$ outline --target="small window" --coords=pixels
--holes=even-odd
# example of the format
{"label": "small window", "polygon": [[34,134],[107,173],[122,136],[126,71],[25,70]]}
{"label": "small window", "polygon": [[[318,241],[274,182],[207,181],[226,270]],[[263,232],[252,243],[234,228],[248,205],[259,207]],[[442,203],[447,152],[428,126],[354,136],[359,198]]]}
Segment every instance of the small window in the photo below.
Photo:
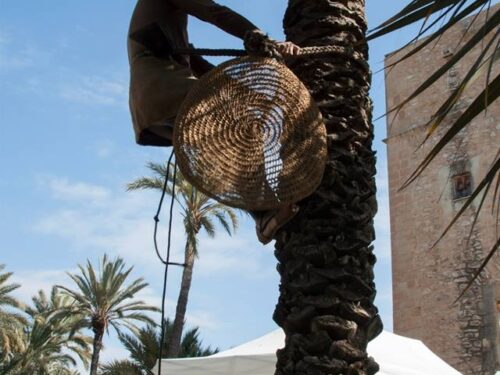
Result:
{"label": "small window", "polygon": [[466,172],[458,175],[455,175],[452,180],[453,184],[453,199],[455,200],[468,197],[472,194],[472,179],[470,173]]}

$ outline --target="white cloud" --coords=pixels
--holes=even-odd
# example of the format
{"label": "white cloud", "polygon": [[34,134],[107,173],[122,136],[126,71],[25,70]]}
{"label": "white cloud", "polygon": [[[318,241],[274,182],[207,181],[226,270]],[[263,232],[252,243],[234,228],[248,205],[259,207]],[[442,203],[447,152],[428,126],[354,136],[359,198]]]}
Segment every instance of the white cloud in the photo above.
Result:
{"label": "white cloud", "polygon": [[[68,285],[69,278],[64,270],[47,270],[43,271],[31,270],[21,270],[15,272],[12,277],[12,282],[20,284],[22,286],[14,291],[14,295],[20,300],[26,303],[30,301],[33,296],[37,294],[39,290],[43,290],[47,293],[49,293],[54,285]],[[73,273],[73,270],[69,271]]]}
{"label": "white cloud", "polygon": [[121,346],[109,345],[104,345],[104,346],[101,353],[103,357],[100,357],[100,363],[104,363],[109,362],[114,360],[125,359],[129,358],[129,352]]}
{"label": "white cloud", "polygon": [[198,310],[199,311],[191,311],[186,314],[186,321],[188,327],[199,327],[201,331],[205,332],[208,331],[215,331],[219,327],[219,323],[217,319],[210,313],[206,311],[202,311]]}
{"label": "white cloud", "polygon": [[[107,199],[100,200],[95,204],[90,204],[84,200],[71,201],[72,207],[61,208],[39,219],[34,227],[38,232],[59,237],[68,241],[72,247],[79,251],[96,250],[100,253],[106,253],[123,257],[129,262],[156,268],[160,266],[153,249],[152,241],[153,225],[153,211],[155,207],[155,199],[150,195],[138,193],[113,192]],[[177,221],[173,233],[173,252],[172,256],[178,258],[182,253],[183,236],[182,225]],[[166,223],[162,221],[160,225],[159,242],[162,247],[165,242],[165,232],[164,227]]]}
{"label": "white cloud", "polygon": [[116,151],[116,146],[112,141],[106,140],[108,141],[98,141],[92,146],[92,150],[98,157],[103,158],[107,158],[113,155]]}
{"label": "white cloud", "polygon": [[272,267],[265,266],[269,263],[264,259],[270,250],[258,244],[255,234],[249,231],[247,232],[240,231],[234,236],[228,237],[221,232],[219,238],[212,239],[202,238],[200,248],[201,255],[197,265],[197,273],[206,277],[211,275],[223,273],[236,275],[252,279],[260,279],[268,277],[276,272]]}
{"label": "white cloud", "polygon": [[115,105],[124,106],[127,104],[128,90],[128,83],[117,80],[112,80],[96,76],[83,76],[72,82],[67,82],[62,84],[59,90],[59,95],[64,99],[73,102],[90,105],[98,105],[111,106]]}
{"label": "white cloud", "polygon": [[41,184],[48,188],[53,198],[64,200],[94,202],[106,199],[110,196],[110,191],[102,186],[81,182],[71,182],[65,178],[60,178],[52,176],[44,176],[39,178]]}
{"label": "white cloud", "polygon": [[[161,265],[156,256],[153,246],[153,216],[157,206],[158,194],[143,192],[135,192],[113,191],[100,186],[83,182],[73,182],[65,178],[51,177],[43,177],[41,186],[49,190],[53,198],[64,201],[62,207],[38,219],[33,228],[40,233],[59,237],[68,241],[77,250],[93,249],[113,255],[118,255],[135,264],[152,267],[156,270],[160,270]],[[197,273],[203,276],[224,272],[235,273],[252,278],[261,278],[267,276],[262,267],[266,250],[256,242],[254,233],[239,231],[236,236],[229,237],[221,230],[215,240],[200,235],[200,257],[197,261]],[[185,238],[182,218],[177,213],[173,220],[171,261],[183,261]],[[158,240],[163,255],[167,239],[167,215],[165,213],[160,220]],[[271,268],[267,273],[274,273]],[[165,205],[164,212],[168,210]]]}

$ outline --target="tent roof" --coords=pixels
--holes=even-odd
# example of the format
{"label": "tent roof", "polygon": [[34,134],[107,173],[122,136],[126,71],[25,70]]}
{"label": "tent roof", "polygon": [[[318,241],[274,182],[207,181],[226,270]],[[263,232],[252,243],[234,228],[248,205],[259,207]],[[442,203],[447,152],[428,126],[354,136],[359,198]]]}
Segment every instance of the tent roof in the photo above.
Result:
{"label": "tent roof", "polygon": [[[276,361],[275,351],[284,346],[284,333],[280,328],[263,336],[251,341],[208,357],[175,359],[162,360],[162,375],[273,375]],[[460,373],[444,362],[425,346],[421,341],[408,338],[385,331],[369,344],[368,349],[369,354],[375,358],[380,365],[379,375],[460,375]]]}

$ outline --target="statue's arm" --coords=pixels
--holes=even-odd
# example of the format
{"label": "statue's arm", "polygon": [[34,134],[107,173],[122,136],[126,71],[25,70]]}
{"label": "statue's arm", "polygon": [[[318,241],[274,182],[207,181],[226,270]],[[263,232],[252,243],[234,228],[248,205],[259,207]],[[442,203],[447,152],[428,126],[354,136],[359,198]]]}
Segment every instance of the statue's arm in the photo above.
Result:
{"label": "statue's arm", "polygon": [[245,34],[249,31],[259,30],[258,28],[246,18],[226,7],[218,4],[211,0],[168,0],[173,4],[187,13],[201,20],[212,24],[230,34],[244,40]]}
{"label": "statue's arm", "polygon": [[207,73],[215,67],[215,66],[201,56],[191,56],[190,59],[190,65],[191,69],[196,77],[199,78],[203,75]]}

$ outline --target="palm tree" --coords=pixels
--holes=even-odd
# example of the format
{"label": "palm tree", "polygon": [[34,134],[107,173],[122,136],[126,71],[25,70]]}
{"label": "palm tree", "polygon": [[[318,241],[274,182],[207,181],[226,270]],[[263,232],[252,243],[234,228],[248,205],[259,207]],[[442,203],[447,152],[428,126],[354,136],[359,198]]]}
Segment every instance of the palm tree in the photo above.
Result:
{"label": "palm tree", "polygon": [[152,319],[143,312],[148,311],[158,312],[158,308],[148,305],[142,301],[134,300],[134,296],[148,285],[142,278],[137,279],[126,285],[133,267],[126,269],[123,259],[119,258],[110,261],[106,255],[101,260],[97,273],[89,260],[85,267],[78,265],[80,274],[68,274],[77,286],[75,290],[62,286],[56,286],[66,295],[73,299],[73,304],[68,308],[60,311],[59,316],[67,316],[67,314],[74,314],[80,319],[74,325],[83,326],[92,330],[94,335],[90,372],[91,375],[96,375],[99,363],[99,357],[103,342],[104,333],[108,331],[111,325],[119,334],[123,326],[134,332],[139,331],[136,322],[154,323]]}
{"label": "palm tree", "polygon": [[368,342],[380,333],[382,326],[377,309],[374,305],[375,291],[373,268],[375,261],[372,243],[374,236],[373,218],[377,209],[375,179],[375,155],[372,149],[373,127],[371,120],[372,103],[368,95],[371,79],[367,58],[365,1],[334,2],[327,0],[290,0],[284,19],[284,28],[287,39],[301,46],[333,45],[340,47],[342,52],[325,57],[298,58],[289,66],[306,85],[319,105],[328,131],[328,162],[322,183],[316,193],[300,203],[300,214],[278,233],[275,253],[279,262],[278,269],[281,277],[280,296],[273,318],[286,332],[285,348],[278,351],[277,374],[374,374],[379,366],[365,353]]}
{"label": "palm tree", "polygon": [[[121,334],[119,338],[125,348],[129,351],[131,360],[124,360],[111,362],[102,366],[102,370],[100,375],[121,375],[128,374],[153,375],[152,370],[158,359],[159,346],[161,338],[160,332],[156,326],[149,325],[140,329],[138,335]],[[201,340],[199,338],[198,328],[189,329],[183,336],[178,358],[209,356],[216,353],[217,349],[213,350],[209,347],[203,347]],[[162,352],[166,353],[168,348],[173,326],[172,322],[166,320],[164,326],[166,339],[163,345]]]}
{"label": "palm tree", "polygon": [[[281,281],[279,301],[274,314],[275,321],[284,329],[286,336],[285,348],[279,351],[276,374],[375,374],[379,366],[366,353],[367,343],[379,333],[382,327],[374,301],[373,266],[375,262],[372,243],[374,239],[373,217],[376,211],[375,188],[375,156],[372,150],[373,128],[371,122],[371,102],[368,96],[370,84],[366,34],[365,1],[334,2],[327,0],[290,0],[284,19],[284,27],[287,39],[301,46],[333,45],[343,47],[343,52],[326,57],[302,57],[290,63],[290,67],[308,87],[320,108],[329,133],[328,146],[329,151],[327,167],[321,186],[315,194],[302,202],[299,215],[279,233],[276,245],[276,253]],[[454,23],[489,3],[488,0],[469,1],[413,0],[404,10],[377,29],[372,38],[393,31],[416,20],[425,20],[436,11],[452,17],[432,40],[436,38]],[[434,150],[422,163],[413,178],[420,172],[451,137],[498,97],[500,84],[497,76],[465,113],[461,116]],[[473,39],[479,44],[485,32],[498,26],[498,10]],[[500,165],[497,157],[487,178],[490,183],[497,178]],[[451,109],[454,102],[452,97],[442,107],[434,120]],[[483,68],[495,59],[493,52],[485,63],[477,63]],[[451,61],[461,57],[465,51],[459,51]],[[439,73],[443,74],[450,67],[445,65]],[[440,76],[434,75],[426,85]],[[440,17],[434,26],[444,19]]]}
{"label": "palm tree", "polygon": [[32,297],[33,306],[26,307],[26,312],[30,318],[29,323],[24,330],[23,337],[26,343],[23,351],[16,354],[10,362],[6,365],[5,374],[24,374],[51,375],[55,374],[66,375],[72,374],[71,367],[77,364],[73,356],[76,355],[87,368],[90,358],[90,350],[91,338],[80,333],[82,327],[78,326],[79,317],[75,315],[60,316],[59,312],[69,307],[73,301],[60,293],[57,289],[53,288],[49,299],[43,291],[39,291],[37,296]]}
{"label": "palm tree", "polygon": [[23,316],[15,310],[24,307],[18,300],[11,296],[11,293],[21,286],[18,284],[8,284],[8,280],[12,275],[12,273],[3,273],[5,266],[0,264],[0,363],[7,361],[11,358],[14,353],[24,350],[24,343],[22,339],[22,335],[23,329],[27,322],[24,316]]}
{"label": "palm tree", "polygon": [[[177,172],[175,187],[175,200],[180,204],[186,234],[185,257],[181,285],[176,307],[176,312],[167,356],[173,358],[179,355],[181,342],[181,338],[185,320],[185,316],[192,279],[194,262],[198,254],[198,235],[202,228],[210,237],[214,237],[216,233],[214,219],[222,226],[229,235],[237,228],[238,222],[235,210],[212,200],[185,180],[181,174]],[[163,190],[163,177],[168,175],[172,177],[173,173],[167,173],[167,166],[156,163],[149,163],[147,167],[155,173],[154,177],[143,177],[127,185],[127,190],[150,189]],[[172,179],[166,190],[168,194],[172,195]]]}

